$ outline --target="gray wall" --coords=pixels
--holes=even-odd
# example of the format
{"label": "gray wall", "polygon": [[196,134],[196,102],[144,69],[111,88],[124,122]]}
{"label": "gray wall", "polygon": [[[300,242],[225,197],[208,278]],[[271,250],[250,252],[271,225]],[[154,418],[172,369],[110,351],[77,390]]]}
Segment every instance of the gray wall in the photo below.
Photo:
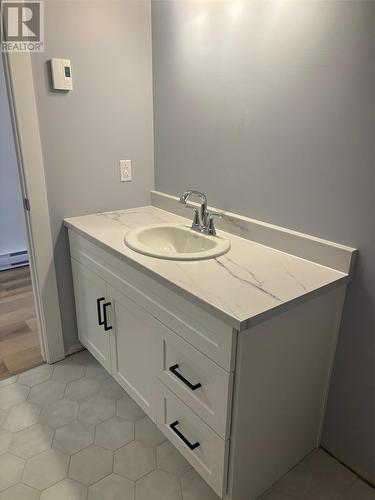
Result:
{"label": "gray wall", "polygon": [[187,188],[195,188],[207,192],[211,205],[359,248],[360,254],[355,279],[348,293],[338,346],[323,435],[323,444],[333,453],[364,476],[374,480],[374,261],[374,118],[373,114],[374,82],[374,3],[358,1],[326,2],[306,1],[190,2],[180,1],[153,2],[152,19],[153,36],[155,189],[177,195]]}
{"label": "gray wall", "polygon": [[15,152],[13,136],[6,91],[2,59],[0,54],[0,255],[25,250],[27,249],[27,243],[24,212],[22,202],[17,162]]}
{"label": "gray wall", "polygon": [[[153,185],[152,77],[151,52],[151,15],[149,2],[128,1],[124,2],[100,1],[49,1],[45,2],[45,52],[32,55],[32,62],[39,119],[52,229],[55,246],[55,254],[65,346],[69,348],[77,342],[74,305],[66,230],[62,226],[62,219],[66,217],[149,204],[149,192]],[[71,58],[74,91],[68,93],[50,91],[47,62],[52,57]],[[119,183],[119,159],[131,159],[133,168],[133,183]]]}

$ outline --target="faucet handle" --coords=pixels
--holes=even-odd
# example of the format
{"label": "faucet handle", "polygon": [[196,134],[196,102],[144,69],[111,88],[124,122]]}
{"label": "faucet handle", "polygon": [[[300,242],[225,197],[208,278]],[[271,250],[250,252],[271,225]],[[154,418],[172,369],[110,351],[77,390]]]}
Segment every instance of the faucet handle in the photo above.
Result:
{"label": "faucet handle", "polygon": [[224,214],[224,212],[217,212],[211,211],[213,212],[209,212],[208,215],[209,217],[213,216],[211,217],[216,217],[220,219],[222,219]]}
{"label": "faucet handle", "polygon": [[209,223],[211,220],[213,224],[214,222],[214,218],[222,219],[224,214],[221,212],[210,212],[207,214],[208,216]]}
{"label": "faucet handle", "polygon": [[199,214],[198,209],[192,205],[191,205],[187,203],[185,204],[185,208],[189,208],[193,209],[193,214],[192,229],[195,229],[200,227]]}
{"label": "faucet handle", "polygon": [[215,236],[216,234],[216,230],[214,222],[214,218],[216,217],[220,219],[223,218],[223,213],[215,212],[210,212],[208,215],[207,234]]}

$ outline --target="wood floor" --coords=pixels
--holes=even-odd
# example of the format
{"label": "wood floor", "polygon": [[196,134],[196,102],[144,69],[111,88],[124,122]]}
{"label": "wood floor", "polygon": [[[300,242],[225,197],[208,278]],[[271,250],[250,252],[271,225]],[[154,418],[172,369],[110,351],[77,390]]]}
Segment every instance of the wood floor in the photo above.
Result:
{"label": "wood floor", "polygon": [[38,336],[35,310],[31,285],[29,266],[17,268],[0,272],[0,380],[43,363]]}

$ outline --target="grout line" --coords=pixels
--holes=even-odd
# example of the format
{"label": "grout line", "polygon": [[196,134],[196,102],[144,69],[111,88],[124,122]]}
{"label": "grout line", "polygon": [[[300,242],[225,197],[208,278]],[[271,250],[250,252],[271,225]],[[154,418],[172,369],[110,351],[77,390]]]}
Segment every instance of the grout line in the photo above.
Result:
{"label": "grout line", "polygon": [[114,471],[114,464],[115,456],[115,452],[116,451],[112,450],[112,472],[111,472],[113,475]]}
{"label": "grout line", "polygon": [[71,462],[72,455],[68,455],[69,457],[68,464],[66,472],[66,476],[65,479],[72,479],[68,477],[70,476],[69,475]]}
{"label": "grout line", "polygon": [[[26,466],[28,460],[26,459],[21,459],[25,462],[24,463],[22,470],[22,473],[20,474],[20,478],[18,482],[22,482],[23,477]],[[17,455],[12,455],[15,456]],[[21,457],[16,457],[19,458]]]}

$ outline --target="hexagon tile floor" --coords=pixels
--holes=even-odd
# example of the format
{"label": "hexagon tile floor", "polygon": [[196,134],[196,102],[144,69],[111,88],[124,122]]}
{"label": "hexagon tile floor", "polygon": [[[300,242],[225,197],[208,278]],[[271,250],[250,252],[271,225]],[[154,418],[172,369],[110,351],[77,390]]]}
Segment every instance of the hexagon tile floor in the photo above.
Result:
{"label": "hexagon tile floor", "polygon": [[[86,350],[53,366],[43,365],[6,380],[0,382],[0,500],[217,500],[216,496],[143,412]],[[351,472],[322,451],[315,451],[261,497],[268,500],[291,500],[295,499],[318,500],[375,500],[374,490],[361,481]]]}

